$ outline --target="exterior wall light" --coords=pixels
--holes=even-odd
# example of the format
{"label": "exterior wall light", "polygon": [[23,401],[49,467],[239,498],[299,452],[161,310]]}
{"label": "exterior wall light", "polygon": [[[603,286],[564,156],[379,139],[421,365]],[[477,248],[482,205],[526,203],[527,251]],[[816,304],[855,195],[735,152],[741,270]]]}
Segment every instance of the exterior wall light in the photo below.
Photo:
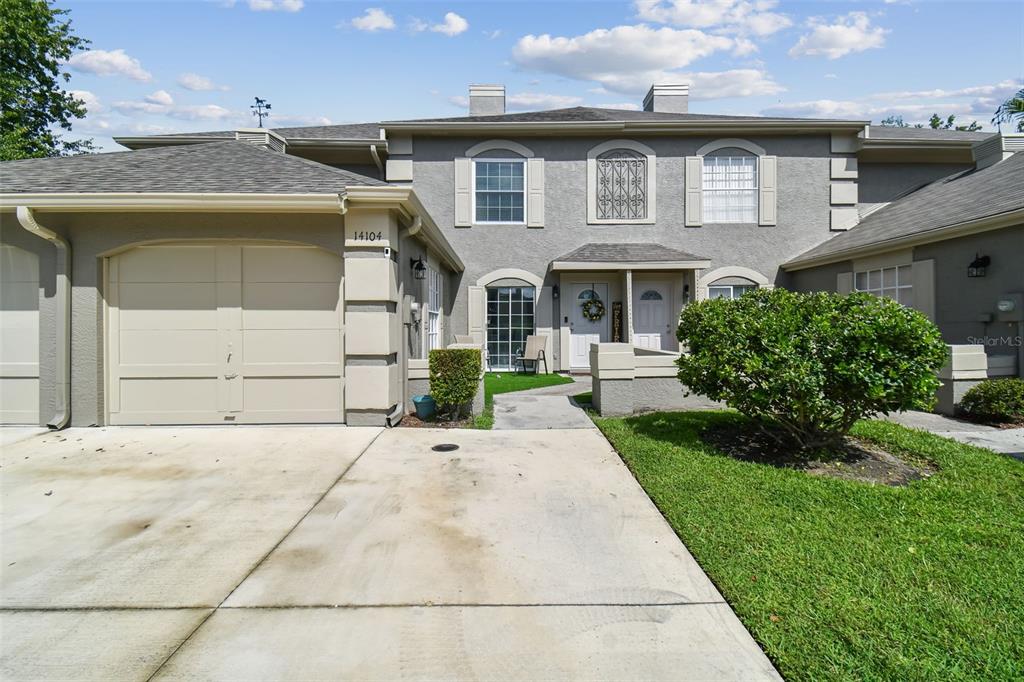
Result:
{"label": "exterior wall light", "polygon": [[991,260],[989,256],[980,256],[977,253],[975,259],[969,264],[967,272],[969,278],[982,277],[986,277],[986,269],[990,264]]}
{"label": "exterior wall light", "polygon": [[416,280],[422,280],[426,279],[427,273],[427,268],[423,261],[422,257],[410,259],[410,264]]}
{"label": "exterior wall light", "polygon": [[559,285],[555,284],[552,288],[552,298],[557,301],[560,297],[560,290]]}

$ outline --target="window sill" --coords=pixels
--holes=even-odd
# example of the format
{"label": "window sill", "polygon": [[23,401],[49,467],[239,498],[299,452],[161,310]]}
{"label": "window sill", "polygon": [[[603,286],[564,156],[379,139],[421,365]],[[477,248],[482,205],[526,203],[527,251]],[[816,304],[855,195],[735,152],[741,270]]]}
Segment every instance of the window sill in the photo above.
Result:
{"label": "window sill", "polygon": [[587,224],[590,225],[652,225],[656,223],[655,219],[651,218],[628,220],[600,219],[593,218],[595,219],[588,219]]}

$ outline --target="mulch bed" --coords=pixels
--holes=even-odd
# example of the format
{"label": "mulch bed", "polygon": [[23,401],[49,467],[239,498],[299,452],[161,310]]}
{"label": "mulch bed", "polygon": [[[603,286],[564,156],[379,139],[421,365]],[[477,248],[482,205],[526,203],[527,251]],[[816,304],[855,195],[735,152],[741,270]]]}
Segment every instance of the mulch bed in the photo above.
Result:
{"label": "mulch bed", "polygon": [[900,486],[929,477],[935,470],[928,466],[910,464],[873,443],[848,436],[840,449],[823,458],[820,452],[810,456],[784,444],[764,430],[753,425],[744,427],[732,424],[708,428],[701,435],[702,440],[723,453],[737,459],[804,471],[809,474],[890,486]]}
{"label": "mulch bed", "polygon": [[420,419],[414,414],[409,414],[402,418],[401,427],[420,428],[449,428],[456,429],[467,428],[470,424],[470,418],[450,421],[442,420],[435,420],[425,421]]}

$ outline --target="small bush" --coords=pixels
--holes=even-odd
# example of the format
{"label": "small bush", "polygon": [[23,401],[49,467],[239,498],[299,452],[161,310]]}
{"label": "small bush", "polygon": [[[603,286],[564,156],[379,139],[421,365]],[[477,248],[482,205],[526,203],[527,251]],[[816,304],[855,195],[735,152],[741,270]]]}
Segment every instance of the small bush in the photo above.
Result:
{"label": "small bush", "polygon": [[430,351],[429,357],[430,383],[430,393],[442,413],[458,417],[462,415],[476,395],[482,369],[481,358],[482,354],[478,349],[438,349]]}
{"label": "small bush", "polygon": [[1002,423],[1024,421],[1024,379],[1009,378],[985,381],[968,390],[959,404],[960,410],[965,416],[982,421]]}
{"label": "small bush", "polygon": [[858,418],[914,408],[929,409],[939,384],[936,373],[946,359],[947,350],[936,327],[924,316],[889,299],[858,293],[846,296],[828,293],[800,294],[781,289],[761,289],[734,300],[721,299],[701,301],[687,306],[682,312],[677,336],[690,350],[678,360],[680,381],[690,390],[724,402],[748,416],[763,420],[783,431],[796,446],[804,450],[835,449]]}

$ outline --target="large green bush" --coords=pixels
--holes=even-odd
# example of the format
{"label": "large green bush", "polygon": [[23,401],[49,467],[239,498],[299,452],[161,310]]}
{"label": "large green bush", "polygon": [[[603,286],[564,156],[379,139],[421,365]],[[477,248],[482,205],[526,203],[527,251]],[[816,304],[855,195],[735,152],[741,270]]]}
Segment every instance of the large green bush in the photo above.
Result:
{"label": "large green bush", "polygon": [[959,404],[960,410],[967,416],[977,420],[1001,423],[1024,421],[1024,379],[1009,378],[985,381],[968,390]]}
{"label": "large green bush", "polygon": [[460,349],[438,349],[430,351],[429,357],[430,385],[430,393],[442,412],[457,417],[463,414],[467,405],[471,403],[477,392],[482,370],[481,350],[462,348]]}
{"label": "large green bush", "polygon": [[681,315],[677,335],[690,351],[678,359],[679,379],[691,391],[719,400],[747,415],[770,422],[781,429],[802,449],[835,448],[858,418],[914,408],[929,409],[939,384],[936,373],[946,359],[947,350],[936,327],[924,316],[889,299],[858,293],[846,296],[828,293],[800,294],[781,289],[761,289],[734,300],[721,299],[702,301],[686,306]]}

